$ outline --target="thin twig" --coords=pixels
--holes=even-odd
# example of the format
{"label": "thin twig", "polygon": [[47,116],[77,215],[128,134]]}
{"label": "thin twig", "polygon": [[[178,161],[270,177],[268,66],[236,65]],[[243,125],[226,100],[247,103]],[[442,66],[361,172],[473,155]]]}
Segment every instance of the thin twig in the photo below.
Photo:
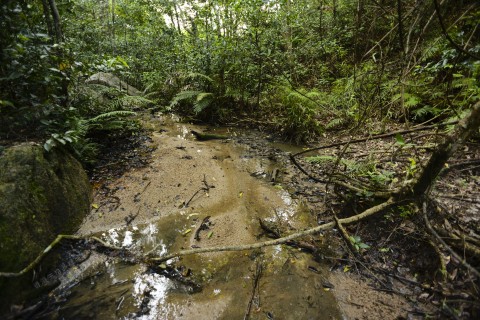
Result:
{"label": "thin twig", "polygon": [[449,251],[451,255],[455,257],[460,263],[463,266],[471,272],[478,278],[480,278],[480,272],[473,267],[467,262],[450,247],[437,233],[433,228],[430,223],[427,216],[427,204],[425,200],[423,203],[423,215],[425,223],[426,226],[428,230],[445,248],[445,249]]}
{"label": "thin twig", "polygon": [[436,14],[438,18],[441,29],[444,35],[453,47],[462,53],[463,53],[477,60],[480,60],[480,56],[478,56],[471,52],[467,50],[466,50],[456,43],[450,36],[447,31],[442,17],[440,13],[440,9],[437,0],[433,0],[434,5]]}
{"label": "thin twig", "polygon": [[251,308],[254,300],[257,293],[258,288],[259,280],[262,274],[263,269],[262,268],[262,264],[261,262],[257,260],[256,263],[256,268],[254,277],[252,290],[251,297],[248,304],[246,314],[245,312],[244,320],[248,320],[250,318]]}
{"label": "thin twig", "polygon": [[183,207],[186,208],[188,207],[190,203],[193,199],[199,192],[204,190],[204,188],[200,188],[202,189],[197,190],[192,196],[184,205]]}

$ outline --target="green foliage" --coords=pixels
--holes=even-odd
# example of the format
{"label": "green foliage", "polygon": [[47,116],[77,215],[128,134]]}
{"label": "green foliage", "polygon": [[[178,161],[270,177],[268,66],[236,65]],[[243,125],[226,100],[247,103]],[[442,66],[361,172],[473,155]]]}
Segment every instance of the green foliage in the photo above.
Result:
{"label": "green foliage", "polygon": [[[185,90],[181,91],[174,96],[170,103],[168,108],[171,110],[174,108],[188,112],[185,108],[193,107],[191,109],[195,115],[201,118],[206,119],[221,121],[227,116],[221,112],[228,110],[225,105],[233,106],[237,102],[238,96],[236,95],[234,90],[227,90],[221,83],[206,75],[199,73],[189,73],[185,78],[186,85],[184,86]],[[191,88],[197,89],[199,90],[190,90]],[[210,90],[209,92],[205,90]]]}
{"label": "green foliage", "polygon": [[40,33],[20,33],[16,39],[3,50],[0,73],[0,98],[3,102],[0,111],[0,122],[3,124],[0,129],[0,135],[17,134],[27,127],[31,130],[29,134],[33,134],[40,129],[41,121],[46,119],[59,121],[63,121],[62,117],[67,98],[66,87],[69,74],[75,67],[67,67],[62,56],[63,48],[59,45],[51,45],[48,35]]}
{"label": "green foliage", "polygon": [[154,104],[154,101],[141,96],[130,96],[124,91],[114,88],[96,84],[89,84],[87,85],[80,85],[75,90],[75,96],[72,96],[73,100],[72,103],[79,111],[83,115],[87,117],[92,117],[102,113],[123,110],[138,110],[145,109],[150,105]]}
{"label": "green foliage", "polygon": [[95,157],[98,151],[99,146],[90,142],[88,135],[95,131],[106,131],[121,130],[128,127],[130,122],[124,118],[135,115],[135,112],[127,111],[113,111],[98,115],[89,119],[85,119],[74,116],[70,117],[66,125],[70,129],[62,133],[52,133],[50,138],[44,143],[44,148],[47,152],[56,147],[64,147],[70,150],[81,160],[85,163],[90,163],[95,161]]}
{"label": "green foliage", "polygon": [[361,238],[358,236],[349,236],[349,239],[352,245],[355,249],[357,251],[362,251],[367,249],[371,247],[367,244],[362,242]]}
{"label": "green foliage", "polygon": [[408,219],[412,217],[418,210],[416,210],[416,207],[412,205],[408,205],[404,206],[398,206],[399,216],[404,219]]}
{"label": "green foliage", "polygon": [[412,204],[408,204],[410,205],[401,205],[389,210],[387,214],[385,214],[384,218],[392,222],[395,221],[395,217],[399,217],[403,219],[411,219],[417,212],[418,214],[418,207]]}
{"label": "green foliage", "polygon": [[[390,182],[394,179],[395,172],[387,170],[379,170],[377,167],[377,162],[372,159],[367,159],[367,161],[356,161],[342,158],[339,162],[339,165],[344,168],[344,174],[353,178],[367,178],[373,187],[383,187],[388,186]],[[304,158],[307,162],[319,164],[328,164],[332,165],[336,163],[338,159],[337,157],[324,155],[320,155],[318,156],[313,156]]]}
{"label": "green foliage", "polygon": [[[261,118],[262,122],[295,141],[313,140],[326,129],[346,129],[393,118],[420,122],[435,118],[441,120],[459,115],[480,98],[480,62],[454,48],[438,30],[435,20],[428,20],[431,10],[429,5],[412,1],[402,1],[404,26],[409,26],[407,37],[400,43],[397,32],[390,32],[397,21],[396,2],[385,2],[380,6],[369,6],[357,1],[336,1],[332,3],[302,0],[294,1],[273,0],[231,1],[105,1],[84,0],[80,1],[57,1],[65,42],[55,44],[41,2],[7,1],[0,8],[0,113],[2,137],[28,135],[56,140],[51,134],[63,135],[70,129],[64,125],[71,119],[70,107],[77,110],[76,118],[87,119],[115,110],[138,110],[154,104],[208,121],[229,121],[235,118]],[[478,8],[467,9],[463,2],[448,3],[451,14],[447,16],[450,37],[477,56],[480,49],[477,31]],[[115,72],[132,85],[148,92],[145,98],[127,96],[110,88],[102,88],[83,85],[84,77],[99,71]]]}
{"label": "green foliage", "polygon": [[319,118],[322,113],[323,109],[321,102],[324,95],[323,93],[315,90],[295,89],[288,85],[284,84],[278,84],[271,87],[266,98],[269,104],[273,106],[277,118],[278,128],[284,135],[297,142],[305,142],[320,134],[324,130],[324,126],[320,123]]}
{"label": "green foliage", "polygon": [[[473,104],[480,99],[480,86],[478,81],[480,74],[480,61],[473,60],[458,53],[456,49],[452,49],[447,41],[442,38],[433,38],[431,42],[429,49],[425,50],[424,56],[415,67],[407,86],[408,94],[405,101],[410,102],[410,95],[416,97],[415,103],[406,104],[406,106],[412,110],[413,119],[423,121],[438,116],[451,117],[467,109]],[[476,44],[472,49],[478,52],[480,49],[480,45]]]}
{"label": "green foliage", "polygon": [[[175,95],[170,104],[170,108],[173,108],[178,105],[183,101],[193,102],[194,109],[197,114],[209,105],[205,105],[205,102],[199,106],[198,102],[203,100],[201,96],[213,96],[213,94],[195,90],[191,91],[187,90],[186,91],[182,91]],[[208,102],[212,102],[209,98]]]}

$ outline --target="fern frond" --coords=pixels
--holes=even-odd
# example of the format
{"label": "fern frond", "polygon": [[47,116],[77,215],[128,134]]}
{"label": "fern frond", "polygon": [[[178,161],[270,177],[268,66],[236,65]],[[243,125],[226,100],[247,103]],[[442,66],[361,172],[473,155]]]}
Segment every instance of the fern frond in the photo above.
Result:
{"label": "fern frond", "polygon": [[176,94],[174,98],[172,100],[170,104],[171,107],[173,107],[177,105],[180,102],[184,100],[189,100],[194,98],[200,94],[202,93],[202,91],[194,90],[188,90],[186,91],[182,91]]}
{"label": "fern frond", "polygon": [[88,123],[90,125],[111,119],[116,118],[124,117],[134,115],[137,113],[131,111],[117,110],[118,111],[113,111],[101,114],[93,118],[86,120]]}
{"label": "fern frond", "polygon": [[421,108],[412,111],[412,112],[415,118],[420,118],[429,115],[435,116],[439,115],[442,111],[441,109],[427,105],[426,105]]}
{"label": "fern frond", "polygon": [[343,118],[336,118],[332,120],[325,126],[326,129],[330,129],[337,128],[345,124],[345,119]]}
{"label": "fern frond", "polygon": [[199,113],[201,112],[210,105],[211,105],[214,99],[212,94],[205,96],[200,100],[197,97],[197,101],[194,104],[194,112],[198,114]]}
{"label": "fern frond", "polygon": [[206,80],[211,83],[212,83],[216,82],[210,77],[206,75],[205,74],[192,72],[193,73],[189,73],[186,78],[194,79],[199,78]]}
{"label": "fern frond", "polygon": [[213,97],[213,94],[211,93],[205,92],[201,92],[203,93],[198,94],[196,100],[197,103],[200,102],[205,99],[210,99],[210,101]]}

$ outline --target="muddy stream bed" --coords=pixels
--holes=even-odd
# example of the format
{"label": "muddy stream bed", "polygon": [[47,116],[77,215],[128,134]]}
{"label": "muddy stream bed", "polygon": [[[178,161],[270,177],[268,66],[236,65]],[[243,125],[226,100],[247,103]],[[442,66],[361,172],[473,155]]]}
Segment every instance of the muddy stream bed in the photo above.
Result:
{"label": "muddy stream bed", "polygon": [[[106,180],[95,184],[95,196],[91,212],[77,233],[82,236],[95,236],[112,245],[120,246],[140,255],[160,256],[188,248],[245,244],[269,240],[260,227],[259,219],[268,224],[281,225],[292,232],[308,228],[318,223],[302,198],[293,196],[283,181],[298,173],[286,164],[287,152],[296,152],[302,148],[268,141],[256,133],[247,133],[225,128],[214,131],[232,138],[221,140],[197,141],[190,130],[204,131],[206,128],[178,122],[173,116],[160,116],[150,119],[146,125],[153,129],[147,146],[152,149],[151,161],[147,166],[129,170],[119,178]],[[155,270],[138,263],[95,252],[80,251],[62,263],[61,282],[58,306],[50,318],[82,319],[335,319],[395,317],[403,304],[398,298],[377,292],[367,297],[365,293],[372,290],[366,285],[348,278],[344,274],[331,272],[328,265],[314,260],[312,255],[288,246],[274,246],[252,251],[210,253],[187,256],[160,264]],[[323,243],[325,252],[331,251],[328,234],[315,236],[317,243]],[[268,147],[258,151],[254,140],[263,141]]]}

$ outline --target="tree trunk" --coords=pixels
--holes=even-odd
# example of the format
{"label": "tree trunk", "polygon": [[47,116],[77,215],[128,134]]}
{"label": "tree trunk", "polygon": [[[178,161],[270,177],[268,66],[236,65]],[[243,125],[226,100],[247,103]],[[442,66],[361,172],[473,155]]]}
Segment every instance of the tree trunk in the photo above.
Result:
{"label": "tree trunk", "polygon": [[111,36],[110,40],[112,52],[115,56],[116,49],[115,32],[115,9],[116,3],[115,5],[115,0],[110,0],[111,2],[111,8],[110,6],[111,14]]}
{"label": "tree trunk", "polygon": [[55,35],[56,36],[54,32],[53,27],[50,11],[49,5],[47,1],[48,0],[42,0],[43,12],[45,17],[45,21],[47,26],[47,30],[49,35],[52,39],[55,39]]}
{"label": "tree trunk", "polygon": [[53,19],[56,37],[56,42],[58,43],[63,41],[63,34],[61,28],[60,20],[60,16],[56,5],[55,0],[48,0],[50,7],[51,12]]}
{"label": "tree trunk", "polygon": [[477,132],[480,126],[480,100],[472,108],[471,114],[463,119],[457,124],[452,132],[444,138],[444,141],[436,148],[422,172],[420,176],[416,180],[412,186],[405,189],[400,194],[407,197],[411,196],[416,197],[423,196],[429,189],[446,164],[448,160],[454,152],[456,152],[461,145],[466,142],[473,133]]}

